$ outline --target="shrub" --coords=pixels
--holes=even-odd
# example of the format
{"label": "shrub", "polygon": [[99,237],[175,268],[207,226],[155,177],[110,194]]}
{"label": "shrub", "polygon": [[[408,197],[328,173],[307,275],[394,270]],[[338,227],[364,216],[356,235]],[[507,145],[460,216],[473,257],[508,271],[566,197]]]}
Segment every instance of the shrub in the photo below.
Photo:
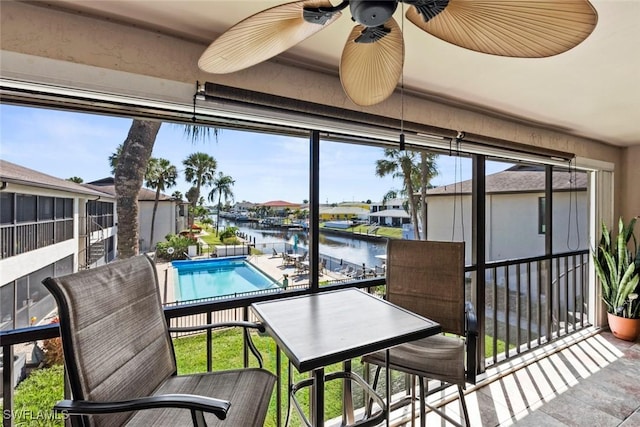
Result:
{"label": "shrub", "polygon": [[225,239],[231,238],[235,238],[238,228],[233,226],[227,226],[224,230],[220,232],[219,237],[222,241],[226,243]]}
{"label": "shrub", "polygon": [[[44,362],[46,367],[51,367],[57,365],[62,365],[64,362],[64,358],[61,340],[58,336],[55,338],[47,339],[43,341],[44,358]],[[59,323],[59,318],[55,317],[50,323]]]}
{"label": "shrub", "polygon": [[[188,246],[197,244],[197,240],[193,237],[178,235],[167,235],[167,241],[158,243],[156,247],[156,252],[158,257],[168,260],[180,260],[186,258],[184,254],[188,251]],[[173,251],[168,251],[170,247]]]}

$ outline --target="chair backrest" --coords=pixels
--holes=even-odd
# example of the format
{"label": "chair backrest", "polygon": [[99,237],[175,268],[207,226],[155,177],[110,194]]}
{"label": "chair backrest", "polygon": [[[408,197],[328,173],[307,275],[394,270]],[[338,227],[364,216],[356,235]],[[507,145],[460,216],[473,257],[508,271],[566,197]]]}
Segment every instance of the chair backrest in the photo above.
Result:
{"label": "chair backrest", "polygon": [[[102,401],[121,400],[149,395],[169,376],[176,373],[175,358],[160,300],[156,270],[153,262],[145,254],[61,277],[44,279],[43,283],[54,296],[57,302],[65,363],[73,399]],[[86,417],[85,422],[92,425],[105,426],[121,425],[131,413]]]}
{"label": "chair backrest", "polygon": [[465,307],[464,266],[464,242],[444,242],[389,239],[387,246],[386,281],[387,287],[387,299],[391,302],[437,322],[441,324],[443,331],[461,335],[465,333],[464,311]]}

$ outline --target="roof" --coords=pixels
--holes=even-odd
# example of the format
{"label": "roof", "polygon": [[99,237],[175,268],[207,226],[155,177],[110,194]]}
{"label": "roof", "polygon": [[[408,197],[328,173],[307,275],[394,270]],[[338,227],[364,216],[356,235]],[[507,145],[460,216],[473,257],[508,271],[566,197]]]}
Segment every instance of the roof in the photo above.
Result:
{"label": "roof", "polygon": [[371,217],[381,217],[402,218],[408,218],[411,216],[403,209],[387,209],[380,211],[376,212],[369,215]]}
{"label": "roof", "polygon": [[4,182],[17,184],[34,187],[63,191],[85,195],[100,196],[111,195],[110,193],[81,184],[48,175],[4,160],[0,159],[0,179]]}
{"label": "roof", "polygon": [[260,206],[273,207],[296,207],[296,208],[301,206],[301,204],[298,204],[280,200],[276,200],[274,201],[270,201],[262,203],[257,203],[256,205]]}
{"label": "roof", "polygon": [[369,213],[370,210],[359,207],[351,206],[337,206],[333,207],[321,207],[318,212],[323,215],[332,214],[339,214],[343,215],[347,214],[354,215],[365,215]]}
{"label": "roof", "polygon": [[[115,197],[116,193],[115,188],[115,180],[112,176],[98,180],[94,181],[84,184],[86,186],[109,194]],[[155,201],[156,191],[148,188],[142,187],[138,195],[138,201]],[[158,201],[170,201],[174,199],[171,196],[161,193]]]}
{"label": "roof", "polygon": [[[486,194],[504,193],[541,192],[545,192],[545,172],[542,167],[517,165],[504,171],[486,176]],[[553,187],[554,191],[586,191],[587,187],[587,172],[553,171]],[[435,195],[468,194],[472,194],[472,179],[460,182],[437,187],[426,191],[429,196]]]}

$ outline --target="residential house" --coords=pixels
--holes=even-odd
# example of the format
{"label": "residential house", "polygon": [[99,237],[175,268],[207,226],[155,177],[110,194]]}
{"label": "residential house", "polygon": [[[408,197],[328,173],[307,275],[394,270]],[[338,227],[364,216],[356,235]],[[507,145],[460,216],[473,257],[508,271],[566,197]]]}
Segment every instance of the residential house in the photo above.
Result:
{"label": "residential house", "polygon": [[[187,221],[188,203],[160,193],[155,219],[153,239],[150,235],[151,231],[151,223],[155,202],[156,190],[149,189],[142,187],[138,195],[139,209],[138,217],[139,223],[139,246],[141,252],[149,251],[153,251],[157,243],[166,240],[166,236],[170,234],[176,234],[188,227]],[[86,184],[87,187],[108,193],[115,198],[115,187],[114,178],[110,177],[91,182]]]}
{"label": "residential house", "polygon": [[[542,166],[517,165],[500,172],[486,176],[486,261],[494,261],[537,256],[545,254],[545,206],[547,202],[545,194],[545,170]],[[553,194],[552,213],[554,225],[552,247],[554,253],[567,252],[588,249],[588,212],[587,173],[556,169],[553,174]],[[471,179],[460,182],[437,187],[427,190],[427,237],[431,240],[458,240],[471,241],[472,223],[471,213],[472,189]],[[466,262],[471,263],[471,246],[466,247]]]}
{"label": "residential house", "polygon": [[321,206],[319,209],[319,222],[330,221],[343,221],[347,220],[356,221],[361,221],[365,222],[368,220],[369,212],[369,205],[365,203],[344,202],[334,206]]}
{"label": "residential house", "polygon": [[116,222],[115,201],[112,195],[86,186],[47,175],[0,159],[0,329],[9,329],[25,327],[44,318],[55,309],[55,303],[51,295],[46,291],[41,282],[45,277],[63,275],[109,262],[116,257]]}
{"label": "residential house", "polygon": [[369,215],[370,223],[376,223],[382,226],[387,226],[400,227],[411,222],[410,216],[404,206],[408,199],[395,198],[397,199],[391,199],[385,202],[381,202],[372,204]]}

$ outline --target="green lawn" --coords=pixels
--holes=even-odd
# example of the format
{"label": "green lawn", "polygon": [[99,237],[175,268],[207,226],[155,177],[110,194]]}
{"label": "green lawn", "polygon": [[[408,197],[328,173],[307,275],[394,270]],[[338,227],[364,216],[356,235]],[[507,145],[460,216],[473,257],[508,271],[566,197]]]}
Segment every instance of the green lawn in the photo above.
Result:
{"label": "green lawn", "polygon": [[[51,426],[62,427],[63,421],[45,419],[55,402],[63,398],[63,375],[61,366],[56,366],[51,368],[36,370],[16,388],[14,399],[14,410],[23,414],[44,414],[38,419],[16,419],[15,426]],[[242,347],[242,335],[239,328],[216,331],[213,338],[213,370],[219,370],[243,367]],[[193,336],[175,339],[174,344],[179,374],[206,372],[206,342],[204,333]],[[333,381],[326,384],[326,405],[325,418],[329,419],[340,416],[342,398],[341,381]],[[274,373],[276,365],[276,350],[274,342],[270,337],[253,334],[254,340],[264,359],[264,367]],[[276,426],[276,393],[274,392],[270,404],[270,408],[265,425],[271,427]],[[400,390],[404,385],[403,375],[394,371],[393,380],[393,390]],[[303,390],[297,394],[304,409],[308,407],[308,390]],[[282,378],[284,384],[288,376],[288,363],[283,353],[282,358],[283,371]],[[303,425],[292,407],[290,425],[295,426]],[[357,407],[362,400],[362,392],[354,386],[354,403]],[[363,367],[358,361],[354,361],[352,369],[361,375]],[[486,337],[487,358],[491,356],[491,337]],[[286,384],[283,385],[283,417],[286,412]],[[332,372],[341,369],[341,363],[326,368],[326,372]],[[299,374],[294,370],[294,382],[306,377],[308,374]],[[250,366],[258,366],[256,359],[250,355]],[[498,341],[498,352],[504,351],[504,343]],[[383,390],[384,384],[380,383],[379,388]]]}

